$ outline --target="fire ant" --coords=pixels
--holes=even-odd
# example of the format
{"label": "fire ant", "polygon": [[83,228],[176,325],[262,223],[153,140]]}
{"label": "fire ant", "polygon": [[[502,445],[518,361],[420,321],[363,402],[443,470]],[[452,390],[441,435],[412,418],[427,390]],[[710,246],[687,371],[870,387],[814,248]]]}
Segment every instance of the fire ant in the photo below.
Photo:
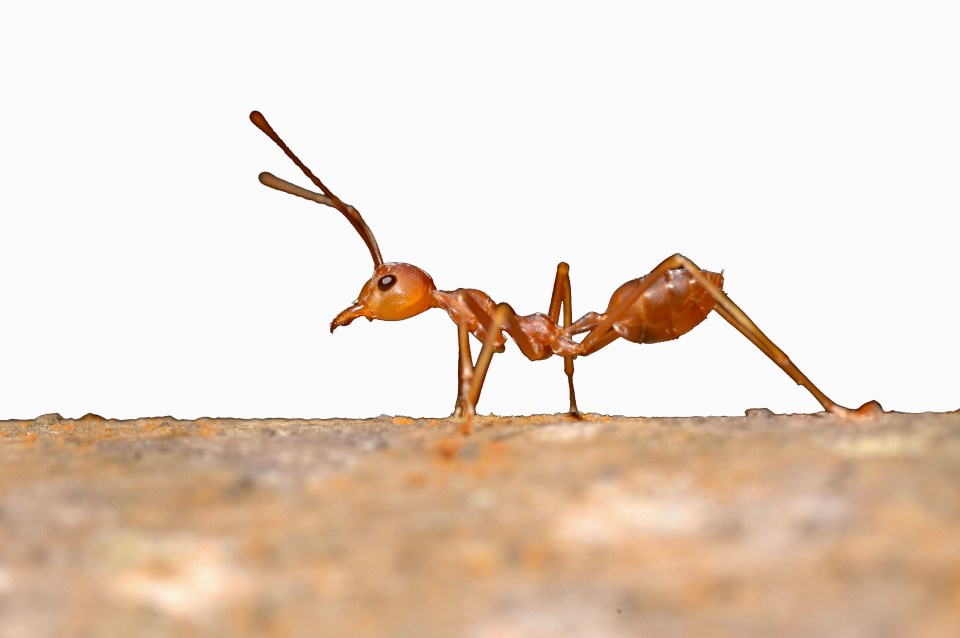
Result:
{"label": "fire ant", "polygon": [[[476,289],[439,290],[430,275],[412,264],[384,262],[377,241],[357,209],[336,197],[286,145],[259,111],[252,111],[250,120],[278,145],[323,194],[302,188],[263,171],[258,177],[262,185],[337,209],[349,221],[367,246],[374,263],[374,273],[363,286],[356,302],[338,314],[329,325],[332,332],[360,317],[391,321],[406,320],[432,308],[444,309],[457,326],[459,338],[459,384],[454,416],[473,416],[493,353],[504,352],[507,333],[531,362],[557,355],[563,357],[569,392],[569,414],[579,416],[573,381],[575,357],[590,355],[620,338],[640,344],[673,340],[694,329],[713,310],[733,326],[798,384],[807,389],[828,413],[843,416],[882,414],[881,405],[873,400],[854,410],[842,407],[821,392],[722,290],[723,274],[703,270],[682,254],[675,254],[662,261],[647,275],[628,281],[615,290],[604,313],[590,312],[573,322],[568,263],[558,264],[548,314],[518,315],[507,303],[496,303],[485,293]],[[471,334],[483,344],[479,355],[474,363],[468,339]],[[572,337],[585,333],[586,337],[577,343]],[[563,308],[563,326],[558,322]]]}

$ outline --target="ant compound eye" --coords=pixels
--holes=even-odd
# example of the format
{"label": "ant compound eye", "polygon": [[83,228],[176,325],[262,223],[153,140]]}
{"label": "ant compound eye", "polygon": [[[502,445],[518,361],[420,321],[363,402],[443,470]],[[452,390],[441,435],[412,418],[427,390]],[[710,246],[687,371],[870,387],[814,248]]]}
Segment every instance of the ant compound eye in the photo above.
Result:
{"label": "ant compound eye", "polygon": [[390,289],[396,282],[396,277],[392,275],[384,275],[378,282],[378,287],[380,291],[386,291]]}

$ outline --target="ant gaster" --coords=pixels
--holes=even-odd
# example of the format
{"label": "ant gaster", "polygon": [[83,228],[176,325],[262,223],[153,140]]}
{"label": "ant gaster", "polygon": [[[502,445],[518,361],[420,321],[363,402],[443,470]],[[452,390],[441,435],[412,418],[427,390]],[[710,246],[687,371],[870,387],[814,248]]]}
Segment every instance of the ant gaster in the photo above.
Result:
{"label": "ant gaster", "polygon": [[[568,384],[570,415],[579,416],[573,383],[574,357],[590,355],[620,338],[640,344],[661,342],[678,338],[702,322],[714,310],[756,346],[798,384],[807,389],[827,412],[844,416],[867,415],[883,412],[879,404],[872,400],[854,411],[840,406],[820,391],[723,291],[723,274],[703,270],[679,253],[665,259],[647,275],[626,282],[614,292],[604,313],[590,312],[572,322],[569,265],[559,263],[547,314],[518,315],[507,303],[496,304],[486,293],[476,289],[439,290],[430,275],[412,264],[384,262],[374,236],[357,209],[339,199],[300,161],[257,110],[250,114],[251,121],[273,140],[323,194],[312,192],[264,172],[258,178],[266,186],[334,208],[345,216],[366,244],[374,263],[374,273],[362,288],[356,302],[338,314],[331,323],[331,332],[360,318],[394,321],[411,318],[431,308],[444,309],[459,329],[459,384],[454,416],[473,416],[492,354],[505,351],[505,333],[511,337],[526,358],[536,361],[555,355],[563,357]],[[469,340],[471,334],[484,345],[474,363]],[[572,337],[585,333],[587,337],[578,342]],[[558,324],[563,309],[563,325]]]}

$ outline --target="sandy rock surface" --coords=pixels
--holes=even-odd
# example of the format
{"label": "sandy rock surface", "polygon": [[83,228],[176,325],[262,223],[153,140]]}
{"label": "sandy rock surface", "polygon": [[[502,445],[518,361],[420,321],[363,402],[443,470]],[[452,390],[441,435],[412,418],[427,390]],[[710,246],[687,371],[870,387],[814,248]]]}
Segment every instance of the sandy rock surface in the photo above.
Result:
{"label": "sandy rock surface", "polygon": [[579,422],[561,416],[477,419],[468,437],[449,421],[385,417],[361,421],[329,420],[146,419],[116,422],[91,415],[74,421],[49,414],[29,422],[0,421],[0,634],[3,638],[159,636],[366,636],[502,638],[677,636],[960,636],[960,414],[891,415],[851,423],[824,416],[765,416],[761,412],[748,418],[632,419],[591,415]]}

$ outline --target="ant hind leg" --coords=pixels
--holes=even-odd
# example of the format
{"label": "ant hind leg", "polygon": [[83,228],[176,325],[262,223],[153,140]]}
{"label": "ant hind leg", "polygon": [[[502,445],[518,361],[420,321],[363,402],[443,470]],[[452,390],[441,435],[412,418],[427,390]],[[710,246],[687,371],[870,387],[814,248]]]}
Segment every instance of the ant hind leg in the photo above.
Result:
{"label": "ant hind leg", "polygon": [[726,293],[713,283],[699,267],[686,257],[678,253],[664,260],[646,278],[646,285],[637,286],[618,306],[607,313],[604,318],[587,336],[582,343],[584,354],[589,354],[599,349],[609,341],[611,330],[615,322],[620,319],[653,282],[665,275],[667,271],[683,268],[702,286],[706,289],[716,302],[715,311],[749,340],[799,385],[803,386],[830,413],[842,416],[862,416],[883,413],[882,406],[873,400],[853,411],[830,400],[756,325],[730,298]]}
{"label": "ant hind leg", "polygon": [[677,254],[670,258],[686,270],[713,296],[717,303],[714,310],[749,340],[799,385],[803,386],[823,407],[829,413],[842,416],[869,416],[883,413],[883,407],[876,401],[870,401],[855,410],[848,409],[831,400],[804,374],[798,368],[780,348],[773,343],[732,299],[709,279],[697,265],[683,255]]}

